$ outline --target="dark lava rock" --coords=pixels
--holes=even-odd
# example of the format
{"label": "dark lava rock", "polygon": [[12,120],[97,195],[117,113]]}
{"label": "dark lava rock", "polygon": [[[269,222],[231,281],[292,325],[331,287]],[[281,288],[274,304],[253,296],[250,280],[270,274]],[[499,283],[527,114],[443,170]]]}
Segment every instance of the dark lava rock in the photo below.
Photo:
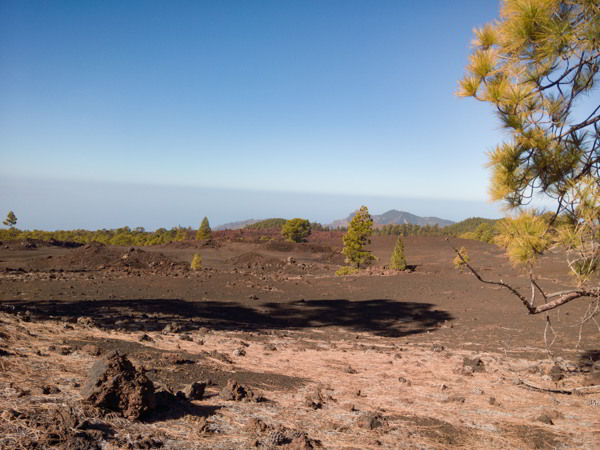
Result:
{"label": "dark lava rock", "polygon": [[137,371],[129,360],[118,352],[114,352],[104,359],[96,361],[90,369],[87,382],[82,389],[82,395],[85,401],[89,402],[99,407],[121,413],[124,417],[135,420],[139,419],[147,414],[156,407],[156,403],[154,385],[142,371]]}
{"label": "dark lava rock", "polygon": [[251,418],[246,424],[245,426],[245,430],[252,433],[261,434],[266,432],[269,428],[269,426],[262,420],[258,418]]}
{"label": "dark lava rock", "polygon": [[266,440],[266,444],[272,446],[280,446],[286,444],[290,442],[289,438],[282,431],[276,430],[270,433]]}
{"label": "dark lava rock", "polygon": [[596,361],[591,367],[589,375],[585,378],[584,383],[584,385],[589,386],[591,386],[600,385],[600,361]]}
{"label": "dark lava rock", "polygon": [[358,426],[365,429],[372,430],[378,428],[383,427],[387,422],[385,418],[379,414],[370,413],[358,419]]}
{"label": "dark lava rock", "polygon": [[557,382],[563,379],[564,377],[562,371],[559,366],[555,365],[553,365],[550,369],[548,373],[552,381]]}
{"label": "dark lava rock", "polygon": [[288,450],[309,450],[322,447],[321,446],[320,442],[316,440],[308,438],[306,434],[299,436],[292,440],[292,442],[283,447]]}
{"label": "dark lava rock", "polygon": [[191,400],[199,400],[203,398],[206,386],[206,382],[194,382],[189,385],[183,389],[183,393],[186,399]]}
{"label": "dark lava rock", "polygon": [[63,346],[58,349],[58,353],[61,355],[66,356],[71,354],[74,350],[74,348],[69,346]]}
{"label": "dark lava rock", "polygon": [[164,327],[163,332],[164,333],[178,333],[182,331],[182,327],[178,324],[175,322],[171,322]]}
{"label": "dark lava rock", "polygon": [[221,399],[225,400],[242,401],[250,401],[259,402],[264,400],[260,394],[257,394],[250,389],[239,384],[234,380],[230,379],[227,384],[222,390],[219,395]]}
{"label": "dark lava rock", "polygon": [[210,352],[203,352],[203,354],[205,354],[210,357],[225,363],[229,364],[233,364],[233,361],[224,354],[220,353],[215,350],[214,350]]}
{"label": "dark lava rock", "polygon": [[402,376],[401,375],[398,379],[399,382],[408,385],[406,386],[411,386],[411,381]]}
{"label": "dark lava rock", "polygon": [[102,354],[102,350],[98,347],[96,345],[88,344],[84,346],[83,346],[81,350],[91,356],[99,356]]}
{"label": "dark lava rock", "polygon": [[550,416],[546,414],[543,414],[537,418],[536,417],[536,421],[544,423],[550,425],[554,425],[554,424],[551,417]]}
{"label": "dark lava rock", "polygon": [[163,442],[153,436],[143,436],[138,434],[128,439],[126,449],[152,449],[165,447],[164,446]]}
{"label": "dark lava rock", "polygon": [[358,372],[353,368],[349,365],[343,369],[344,372],[350,374],[357,374]]}
{"label": "dark lava rock", "polygon": [[485,370],[485,366],[482,360],[478,357],[472,358],[464,357],[463,362],[463,366],[472,368],[472,372],[484,372]]}
{"label": "dark lava rock", "polygon": [[57,394],[61,392],[59,388],[55,386],[49,385],[44,385],[39,388],[39,393],[43,395],[53,395]]}
{"label": "dark lava rock", "polygon": [[459,403],[465,403],[466,399],[465,397],[456,395],[452,395],[445,400],[444,403],[452,402]]}

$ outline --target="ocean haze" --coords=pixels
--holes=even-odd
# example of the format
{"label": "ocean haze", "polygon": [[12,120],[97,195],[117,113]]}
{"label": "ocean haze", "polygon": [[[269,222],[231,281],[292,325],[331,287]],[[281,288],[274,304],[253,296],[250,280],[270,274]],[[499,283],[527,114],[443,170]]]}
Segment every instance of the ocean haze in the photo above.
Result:
{"label": "ocean haze", "polygon": [[14,177],[0,177],[0,215],[13,209],[18,219],[18,227],[22,229],[94,229],[143,226],[148,230],[164,227],[169,228],[180,225],[198,227],[203,217],[207,216],[213,227],[229,222],[276,217],[292,218],[300,217],[326,224],[343,217],[363,205],[368,206],[371,214],[381,214],[392,209],[402,210],[424,217],[434,216],[456,221],[475,216],[497,218],[501,216],[499,205],[481,201],[470,201],[446,199],[431,199],[290,192],[209,188],[151,184],[75,181]]}

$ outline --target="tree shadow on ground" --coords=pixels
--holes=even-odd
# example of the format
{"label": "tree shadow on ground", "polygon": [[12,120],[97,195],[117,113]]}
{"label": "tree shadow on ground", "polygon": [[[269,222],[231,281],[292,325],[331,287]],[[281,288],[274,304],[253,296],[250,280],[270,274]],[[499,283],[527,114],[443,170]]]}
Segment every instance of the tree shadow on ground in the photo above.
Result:
{"label": "tree shadow on ground", "polygon": [[376,299],[360,301],[351,301],[344,299],[316,300],[304,300],[288,303],[264,303],[250,306],[239,303],[210,301],[190,302],[178,299],[137,299],[133,300],[24,301],[0,301],[0,310],[29,316],[35,320],[57,320],[75,321],[80,317],[90,317],[98,327],[109,329],[121,329],[127,331],[161,331],[167,324],[174,323],[180,326],[183,331],[201,328],[253,331],[264,330],[296,330],[327,327],[340,327],[357,332],[368,332],[385,337],[398,337],[430,331],[443,323],[453,319],[449,313],[433,309],[435,305],[427,303],[404,302],[388,299]]}
{"label": "tree shadow on ground", "polygon": [[189,415],[200,418],[207,418],[216,413],[222,406],[198,405],[186,400],[179,399],[174,395],[165,391],[157,392],[157,408],[142,420],[147,423],[163,422],[169,420],[175,420]]}
{"label": "tree shadow on ground", "polygon": [[595,362],[600,362],[600,350],[587,350],[580,355],[578,359],[579,359],[579,364],[584,368],[588,369],[593,366]]}

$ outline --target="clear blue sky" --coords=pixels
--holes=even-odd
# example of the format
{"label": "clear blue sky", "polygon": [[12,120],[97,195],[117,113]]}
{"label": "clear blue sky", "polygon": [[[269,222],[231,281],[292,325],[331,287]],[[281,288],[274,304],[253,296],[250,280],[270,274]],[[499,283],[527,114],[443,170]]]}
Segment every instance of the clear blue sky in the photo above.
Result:
{"label": "clear blue sky", "polygon": [[195,225],[206,215],[215,224],[249,218],[302,216],[325,223],[344,216],[364,203],[376,214],[392,208],[457,220],[472,216],[498,216],[498,207],[486,204],[488,176],[484,153],[502,138],[490,107],[453,96],[467,60],[473,28],[498,17],[498,0],[432,1],[277,0],[246,1],[0,1],[0,215],[14,209],[21,228],[56,228]]}

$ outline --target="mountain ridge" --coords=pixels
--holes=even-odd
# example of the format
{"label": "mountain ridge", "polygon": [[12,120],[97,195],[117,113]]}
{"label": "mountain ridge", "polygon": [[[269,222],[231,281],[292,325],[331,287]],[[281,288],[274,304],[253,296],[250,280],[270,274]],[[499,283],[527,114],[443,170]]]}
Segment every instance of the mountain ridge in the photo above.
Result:
{"label": "mountain ridge", "polygon": [[[429,225],[438,225],[443,228],[456,222],[432,216],[422,217],[408,212],[392,209],[382,214],[371,216],[376,226],[403,224],[413,224],[422,226]],[[262,221],[255,219],[249,219],[245,220],[230,222],[212,228],[217,231],[229,229],[233,230],[237,229],[241,229],[246,226]],[[355,210],[345,218],[336,220],[329,224],[323,224],[333,229],[343,227],[347,227],[350,222],[357,212]]]}
{"label": "mountain ridge", "polygon": [[[432,216],[424,217],[419,216],[403,211],[393,209],[379,215],[371,215],[372,218],[375,225],[380,225],[413,224],[422,226],[429,225],[436,225],[443,227],[453,224],[453,221]],[[327,225],[331,228],[347,227],[350,222],[357,212],[355,211],[348,215],[345,219],[338,219]]]}

